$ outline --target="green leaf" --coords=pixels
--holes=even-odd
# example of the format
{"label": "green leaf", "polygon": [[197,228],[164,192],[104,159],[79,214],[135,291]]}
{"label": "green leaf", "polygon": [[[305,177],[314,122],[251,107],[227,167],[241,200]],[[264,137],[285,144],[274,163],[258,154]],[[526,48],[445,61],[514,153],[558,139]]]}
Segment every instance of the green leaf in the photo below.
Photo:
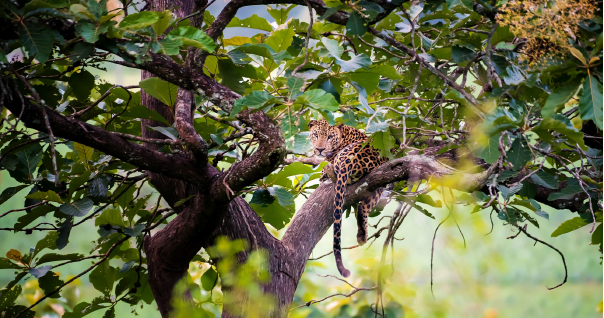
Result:
{"label": "green leaf", "polygon": [[280,180],[285,179],[291,176],[306,174],[317,172],[311,167],[300,162],[295,162],[288,165],[279,172],[278,173],[274,173],[266,177],[265,184],[274,184]]}
{"label": "green leaf", "polygon": [[27,185],[20,185],[15,187],[11,187],[4,189],[0,195],[0,205],[7,201],[8,200],[13,196],[23,189],[29,186]]}
{"label": "green leaf", "polygon": [[151,77],[139,82],[140,87],[148,94],[154,97],[165,104],[171,107],[175,105],[178,87],[171,83],[163,80],[157,77]]}
{"label": "green leaf", "polygon": [[[69,184],[69,198],[71,198],[72,194],[76,192],[79,188],[87,182],[88,182],[90,177],[91,173],[90,171],[86,171],[80,175],[80,176],[73,177]],[[61,203],[63,202],[58,202]]]}
{"label": "green leaf", "polygon": [[172,12],[170,10],[166,10],[162,12],[156,12],[158,19],[152,26],[154,30],[156,35],[161,35],[168,27],[171,21],[172,16]]}
{"label": "green leaf", "polygon": [[500,158],[499,141],[499,135],[494,135],[487,139],[485,145],[480,145],[476,148],[471,148],[474,155],[480,158],[485,160],[487,163],[492,164],[496,162]]}
{"label": "green leaf", "polygon": [[574,218],[566,221],[561,224],[551,235],[551,237],[557,237],[563,234],[565,234],[571,232],[580,228],[588,224],[580,217],[576,217]]}
{"label": "green leaf", "polygon": [[97,290],[108,296],[112,291],[116,273],[116,269],[110,266],[108,260],[99,265],[90,273],[89,278],[90,282],[93,286]]}
{"label": "green leaf", "polygon": [[211,267],[202,275],[201,280],[202,288],[207,291],[211,291],[216,284],[217,284],[218,273],[212,268],[214,267]]}
{"label": "green leaf", "polygon": [[181,38],[168,38],[152,42],[152,48],[155,53],[161,53],[169,55],[179,55],[179,47],[184,44]]}
{"label": "green leaf", "polygon": [[353,11],[350,16],[346,25],[346,31],[347,35],[352,37],[357,36],[363,36],[367,31],[367,23],[363,17],[357,11]]}
{"label": "green leaf", "polygon": [[600,223],[595,230],[592,235],[591,244],[594,245],[598,245],[603,243],[603,223]]}
{"label": "green leaf", "polygon": [[49,232],[44,238],[37,242],[37,243],[35,247],[33,255],[34,257],[41,251],[47,248],[51,249],[52,250],[56,250],[57,248],[56,244],[56,240],[58,236],[58,233],[53,231],[54,232]]}
{"label": "green leaf", "polygon": [[288,191],[284,188],[280,187],[270,187],[267,189],[272,196],[276,197],[280,205],[285,206],[289,206],[294,205],[294,199],[295,197]]}
{"label": "green leaf", "polygon": [[115,318],[115,307],[110,307],[104,314],[102,318]]}
{"label": "green leaf", "polygon": [[[59,275],[54,272],[50,271],[38,279],[39,287],[43,290],[45,295],[49,295],[50,293],[54,292],[57,287],[61,286],[64,282],[59,279]],[[61,297],[59,292],[58,292],[48,297],[52,298],[59,298]]]}
{"label": "green leaf", "polygon": [[502,185],[498,185],[497,189],[501,192],[501,194],[504,198],[506,200],[510,199],[511,197],[522,189],[523,185],[524,184],[517,184],[515,185],[510,187],[506,187]]}
{"label": "green leaf", "polygon": [[99,41],[99,36],[107,32],[110,26],[114,25],[117,22],[113,21],[107,21],[103,23],[99,23],[97,24],[84,21],[78,23],[76,29],[81,36],[83,37],[86,42],[90,43],[94,43]]}
{"label": "green leaf", "polygon": [[92,156],[94,152],[94,148],[89,147],[85,145],[75,142],[73,146],[75,151],[78,155],[80,161],[84,163],[86,163],[92,159]]}
{"label": "green leaf", "polygon": [[288,90],[287,99],[292,100],[301,94],[306,82],[305,78],[299,77],[295,77],[293,76],[288,79],[287,86],[288,86]]}
{"label": "green leaf", "polygon": [[271,36],[266,39],[265,43],[269,46],[276,52],[284,51],[291,46],[293,39],[294,33],[295,35],[294,29],[290,27],[290,28],[274,31]]}
{"label": "green leaf", "polygon": [[308,134],[308,132],[303,132],[294,136],[293,140],[292,141],[288,141],[288,149],[292,150],[295,154],[306,154],[311,148],[312,150],[312,144]]}
{"label": "green leaf", "polygon": [[63,254],[49,253],[44,255],[35,263],[38,265],[49,262],[58,261],[72,261],[80,259],[84,257],[84,255],[82,254],[75,253],[67,254]]}
{"label": "green leaf", "polygon": [[278,230],[282,229],[290,221],[293,216],[296,208],[292,205],[286,206],[279,204],[276,199],[272,204],[265,206],[254,204],[249,204],[259,216],[261,216],[263,222],[268,223],[274,227]]}
{"label": "green leaf", "polygon": [[101,215],[95,219],[95,226],[101,226],[99,225],[109,224],[123,227],[124,226],[125,226],[122,216],[119,210],[120,209],[105,209],[107,210],[103,211]]}
{"label": "green leaf", "polygon": [[58,209],[51,205],[42,205],[36,207],[32,209],[30,213],[25,214],[18,218],[18,222],[16,223],[14,227],[16,230],[20,230],[38,218]]}
{"label": "green leaf", "polygon": [[558,189],[558,182],[557,177],[553,176],[546,172],[542,170],[539,171],[531,175],[531,179],[535,184],[543,186],[550,189]]}
{"label": "green leaf", "polygon": [[7,258],[1,257],[0,258],[0,269],[20,269],[21,267]]}
{"label": "green leaf", "polygon": [[336,62],[341,68],[342,72],[351,72],[361,68],[368,68],[372,62],[370,57],[363,53],[362,53],[347,61],[340,59],[336,58]]}
{"label": "green leaf", "polygon": [[468,48],[464,47],[457,46],[453,46],[451,51],[451,55],[453,59],[456,63],[462,63],[470,60],[476,56],[476,53],[472,50]]}
{"label": "green leaf", "polygon": [[548,198],[548,200],[558,200],[562,199],[567,200],[572,199],[574,195],[579,194],[577,193],[582,193],[583,191],[579,183],[575,178],[570,178],[572,179],[569,179],[566,187],[564,188],[559,192],[555,193],[551,193]]}
{"label": "green leaf", "polygon": [[532,131],[536,133],[542,140],[547,142],[551,144],[558,144],[559,142],[548,130],[552,130],[560,133],[560,137],[566,138],[575,142],[578,143],[581,148],[585,148],[584,139],[583,141],[584,134],[578,131],[574,128],[569,128],[566,123],[559,120],[560,118],[555,115],[552,117],[544,118],[538,125],[534,127]]}
{"label": "green leaf", "polygon": [[218,68],[221,78],[221,84],[231,89],[237,93],[243,95],[245,92],[245,85],[243,82],[243,77],[240,71],[242,68],[237,66],[229,59],[217,59]]}
{"label": "green leaf", "polygon": [[127,30],[136,30],[144,28],[152,25],[158,21],[159,17],[156,12],[148,11],[143,11],[136,13],[130,14],[123,19],[118,26],[120,29]]}
{"label": "green leaf", "polygon": [[516,138],[512,144],[510,152],[506,154],[507,160],[511,162],[514,166],[514,170],[519,170],[523,168],[532,158],[532,153],[524,138],[520,137]]}
{"label": "green leaf", "polygon": [[508,26],[500,26],[502,25],[498,26],[493,36],[491,41],[491,45],[495,45],[500,42],[510,39],[514,38],[514,34],[510,31],[510,27]]}
{"label": "green leaf", "polygon": [[393,66],[384,64],[378,66],[369,68],[368,71],[391,79],[397,81],[395,80],[400,80],[404,78]]}
{"label": "green leaf", "polygon": [[19,41],[23,47],[27,50],[30,56],[35,56],[39,63],[45,63],[49,58],[52,51],[54,37],[51,31],[46,28],[45,24],[37,23],[36,24],[27,22],[27,23],[22,24],[22,27],[19,31]]}
{"label": "green leaf", "polygon": [[107,4],[108,0],[101,0],[97,2],[97,1],[93,0],[89,0],[87,4],[88,10],[94,17],[96,20],[100,20],[102,16],[107,15],[108,11],[107,8]]}
{"label": "green leaf", "polygon": [[50,190],[49,190],[45,192],[35,192],[24,197],[27,199],[42,200],[46,200],[55,202],[59,203],[63,203],[63,202],[59,195],[57,195],[54,191]]}
{"label": "green leaf", "polygon": [[317,110],[323,110],[335,112],[335,111],[339,110],[339,103],[335,99],[333,95],[328,93],[321,89],[313,89],[306,92],[298,97],[295,102],[299,104],[307,105]]}
{"label": "green leaf", "polygon": [[262,18],[255,14],[250,17],[245,19],[239,19],[238,17],[234,17],[229,23],[226,27],[243,27],[257,29],[271,32],[274,29],[266,19]]}
{"label": "green leaf", "polygon": [[156,111],[150,109],[142,105],[138,105],[133,107],[129,107],[127,111],[122,114],[122,117],[127,118],[137,118],[153,120],[159,122],[163,123],[167,125],[170,125],[166,119],[160,114]]}
{"label": "green leaf", "polygon": [[35,171],[43,156],[42,147],[38,144],[33,144],[33,145],[20,149],[15,152],[15,155],[18,161],[17,168],[26,176],[29,181],[33,181]]}
{"label": "green leaf", "polygon": [[269,93],[265,91],[252,91],[251,93],[237,100],[234,105],[232,110],[230,116],[233,117],[245,108],[250,109],[258,109],[270,104],[281,102],[281,100],[273,96]]}
{"label": "green leaf", "polygon": [[593,120],[596,125],[602,130],[603,129],[603,104],[602,87],[594,76],[590,76],[584,81],[582,93],[579,96],[579,110],[582,120]]}
{"label": "green leaf", "polygon": [[395,139],[389,132],[379,131],[372,135],[372,140],[370,144],[373,148],[379,150],[381,157],[392,158],[394,157],[390,151],[395,147]]}
{"label": "green leaf", "polygon": [[581,83],[577,81],[556,89],[549,96],[546,102],[541,111],[542,117],[549,117],[556,113],[560,111],[567,102],[571,100],[577,91]]}
{"label": "green leaf", "polygon": [[63,223],[59,229],[58,232],[58,236],[55,242],[56,245],[59,250],[63,249],[68,243],[69,237],[72,227],[72,221],[73,217],[68,217]]}
{"label": "green leaf", "polygon": [[75,72],[71,74],[67,81],[72,89],[75,97],[80,101],[84,101],[88,100],[92,90],[95,86],[95,78],[90,72],[83,70],[79,72]]}
{"label": "green leaf", "polygon": [[216,43],[206,34],[202,31],[192,26],[181,26],[170,31],[167,37],[174,39],[181,39],[184,44],[188,46],[192,46],[209,52],[213,52],[216,47]]}
{"label": "green leaf", "polygon": [[80,199],[68,204],[62,204],[59,209],[64,214],[76,217],[82,217],[88,214],[88,212],[92,209],[94,202],[85,196],[84,198]]}
{"label": "green leaf", "polygon": [[22,288],[19,284],[13,288],[9,290],[5,289],[0,290],[0,312],[4,311],[11,306],[12,306],[20,294],[21,294]]}
{"label": "green leaf", "polygon": [[124,234],[128,235],[132,237],[136,237],[140,235],[145,228],[146,227],[145,224],[137,224],[132,227],[124,227],[123,230]]}
{"label": "green leaf", "polygon": [[147,126],[147,128],[161,133],[162,134],[173,140],[178,140],[178,132],[172,127],[164,127],[160,126],[154,127]]}
{"label": "green leaf", "polygon": [[80,318],[100,309],[101,309],[105,308],[93,300],[92,304],[85,302],[83,302],[78,304],[74,307],[72,312],[65,312],[65,314],[61,317],[64,318]]}
{"label": "green leaf", "polygon": [[342,54],[343,54],[344,48],[338,41],[330,39],[326,37],[321,37],[321,41],[327,50],[329,51],[330,55],[338,59],[341,58]]}

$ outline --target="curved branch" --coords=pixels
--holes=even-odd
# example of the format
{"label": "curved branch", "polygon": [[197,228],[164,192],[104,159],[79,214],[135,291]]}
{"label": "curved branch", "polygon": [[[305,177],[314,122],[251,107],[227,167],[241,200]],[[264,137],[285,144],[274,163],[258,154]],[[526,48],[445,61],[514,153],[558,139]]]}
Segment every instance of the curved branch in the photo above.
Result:
{"label": "curved branch", "polygon": [[[51,109],[46,109],[48,120],[55,136],[71,140],[99,150],[143,169],[167,175],[182,180],[198,183],[202,177],[196,167],[183,157],[176,155],[167,155],[130,142],[118,135],[104,130],[99,127],[64,116]],[[27,127],[43,132],[47,132],[43,111],[25,99],[23,105],[19,100],[20,92],[12,85],[7,85],[11,96],[7,96],[3,102],[6,107],[13,113],[19,113],[23,110],[22,121]]]}

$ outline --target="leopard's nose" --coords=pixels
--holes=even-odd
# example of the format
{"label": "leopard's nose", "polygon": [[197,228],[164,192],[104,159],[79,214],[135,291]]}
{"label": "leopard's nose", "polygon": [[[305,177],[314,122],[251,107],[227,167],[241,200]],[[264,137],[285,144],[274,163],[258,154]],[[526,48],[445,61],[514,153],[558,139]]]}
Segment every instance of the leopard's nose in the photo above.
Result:
{"label": "leopard's nose", "polygon": [[325,150],[325,148],[316,148],[316,152],[317,150],[318,154],[322,154],[323,150]]}

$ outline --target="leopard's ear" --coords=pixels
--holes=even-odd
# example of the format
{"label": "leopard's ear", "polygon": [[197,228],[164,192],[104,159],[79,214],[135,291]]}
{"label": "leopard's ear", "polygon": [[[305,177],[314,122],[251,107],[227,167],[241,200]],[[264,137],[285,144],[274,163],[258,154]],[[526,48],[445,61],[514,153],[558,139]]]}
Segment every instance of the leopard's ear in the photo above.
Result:
{"label": "leopard's ear", "polygon": [[308,127],[309,129],[313,127],[314,126],[319,124],[319,121],[315,120],[312,120],[308,123]]}
{"label": "leopard's ear", "polygon": [[335,126],[334,127],[341,131],[342,131],[342,130],[346,125],[345,126],[342,122],[341,124],[339,124]]}

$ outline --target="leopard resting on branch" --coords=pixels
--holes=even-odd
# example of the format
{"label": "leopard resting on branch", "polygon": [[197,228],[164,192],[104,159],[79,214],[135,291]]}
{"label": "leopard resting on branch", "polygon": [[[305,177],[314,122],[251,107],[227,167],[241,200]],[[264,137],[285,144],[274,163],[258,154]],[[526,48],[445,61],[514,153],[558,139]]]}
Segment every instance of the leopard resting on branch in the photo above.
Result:
{"label": "leopard resting on branch", "polygon": [[[324,120],[311,120],[308,125],[312,144],[315,155],[321,156],[332,165],[336,180],[336,187],[334,215],[333,250],[338,270],[342,276],[347,277],[351,274],[343,265],[341,254],[341,227],[344,199],[344,194],[347,184],[352,184],[382,164],[389,160],[380,156],[378,151],[374,150],[371,146],[365,144],[369,137],[361,131],[352,127],[344,125],[331,126]],[[367,242],[367,225],[369,212],[379,201],[384,188],[379,188],[358,205],[356,214],[358,227],[357,240],[361,246]],[[327,173],[324,168],[321,179]]]}

